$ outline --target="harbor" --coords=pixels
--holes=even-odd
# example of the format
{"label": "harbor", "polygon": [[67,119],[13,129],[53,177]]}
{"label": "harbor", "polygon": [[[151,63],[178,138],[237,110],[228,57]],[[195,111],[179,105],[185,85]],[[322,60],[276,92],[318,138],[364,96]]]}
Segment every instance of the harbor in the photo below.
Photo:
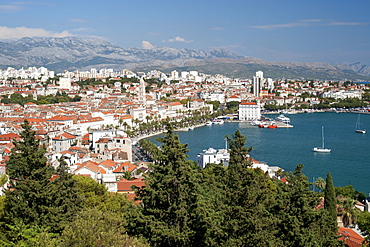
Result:
{"label": "harbor", "polygon": [[[189,159],[196,161],[197,155],[204,150],[211,148],[220,149],[225,147],[225,135],[231,135],[238,129],[247,138],[246,147],[252,146],[251,157],[259,161],[264,162],[270,166],[278,166],[287,171],[293,171],[299,163],[304,165],[303,172],[311,182],[318,177],[325,178],[328,171],[332,174],[335,186],[353,185],[356,190],[366,193],[370,192],[369,168],[370,152],[365,152],[370,142],[370,135],[355,133],[355,126],[358,117],[356,113],[340,114],[329,112],[321,113],[306,113],[289,115],[293,128],[278,128],[271,131],[252,125],[248,122],[225,121],[225,124],[199,127],[189,131],[176,132],[180,138],[181,143],[187,143],[189,150]],[[321,132],[322,126],[325,126],[325,146],[332,149],[330,153],[318,153],[312,152],[312,148],[320,145],[322,140]],[[361,125],[366,129],[370,129],[370,115],[364,114],[361,118]],[[268,118],[275,119],[279,114],[269,114]],[[156,144],[156,136],[147,138]]]}

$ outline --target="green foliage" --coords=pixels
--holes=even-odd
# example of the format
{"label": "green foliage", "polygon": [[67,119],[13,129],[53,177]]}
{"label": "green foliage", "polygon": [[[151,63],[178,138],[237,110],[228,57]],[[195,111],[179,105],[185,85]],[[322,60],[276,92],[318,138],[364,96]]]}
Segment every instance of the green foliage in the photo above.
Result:
{"label": "green foliage", "polygon": [[[7,225],[6,229],[10,233],[17,222],[31,227],[39,227],[43,229],[49,229],[49,232],[60,232],[63,228],[66,222],[70,221],[74,214],[78,212],[79,208],[80,200],[74,187],[74,183],[70,175],[65,171],[66,166],[65,162],[61,161],[61,165],[56,172],[50,165],[46,165],[45,149],[39,146],[39,142],[35,139],[35,135],[26,119],[22,126],[24,130],[21,133],[22,141],[15,141],[15,148],[12,149],[12,153],[10,159],[7,163],[7,170],[10,180],[10,188],[5,191],[5,200],[3,220]],[[52,175],[56,173],[58,177],[53,180]]]}
{"label": "green foliage", "polygon": [[24,246],[24,247],[28,246],[51,247],[57,247],[59,243],[57,236],[59,235],[52,233],[48,232],[48,229],[34,225],[29,225],[25,224],[21,221],[16,220],[13,224],[6,226],[9,228],[8,235],[8,239],[4,239],[0,240],[1,246],[9,247],[18,246]]}
{"label": "green foliage", "polygon": [[79,213],[75,220],[68,225],[61,235],[60,240],[60,246],[73,247],[88,246],[95,247],[105,246],[109,247],[124,246],[134,246],[141,247],[148,246],[143,241],[131,236],[127,235],[123,221],[119,214],[112,212],[105,212],[94,208],[96,209],[88,209]]}
{"label": "green foliage", "polygon": [[360,213],[357,216],[357,222],[358,226],[365,235],[367,236],[366,239],[368,242],[370,239],[370,212],[365,211]]}
{"label": "green foliage", "polygon": [[35,174],[31,174],[35,171],[38,171],[39,169],[43,169],[50,174],[54,170],[50,167],[46,169],[46,163],[47,159],[44,155],[46,151],[44,147],[40,147],[40,142],[35,139],[35,131],[31,130],[32,126],[31,127],[26,119],[22,125],[23,130],[20,134],[22,141],[15,141],[13,142],[15,146],[12,150],[11,154],[10,159],[7,163],[7,174],[11,180],[23,180]]}
{"label": "green foliage", "polygon": [[215,110],[219,109],[220,103],[219,101],[208,101],[205,103],[210,104],[214,105],[213,106],[214,111]]}
{"label": "green foliage", "polygon": [[90,208],[95,207],[99,205],[104,201],[105,201],[108,196],[107,188],[104,184],[100,184],[90,177],[76,175],[72,177],[76,182],[76,187],[83,201],[82,203],[84,208]]}
{"label": "green foliage", "polygon": [[326,180],[325,193],[325,197],[324,208],[328,211],[331,216],[332,220],[336,222],[337,220],[337,209],[336,211],[337,200],[336,198],[334,185],[332,179],[330,172],[328,172]]}
{"label": "green foliage", "polygon": [[340,196],[353,199],[362,202],[366,199],[366,195],[362,192],[356,191],[352,185],[346,185],[348,186],[338,187],[335,188],[336,196]]}
{"label": "green foliage", "polygon": [[320,202],[318,194],[310,190],[310,184],[302,171],[303,165],[299,165],[294,173],[286,173],[289,184],[283,183],[279,180],[271,178],[259,169],[253,169],[251,161],[248,155],[252,148],[245,147],[246,139],[238,130],[228,139],[230,150],[230,160],[228,168],[218,164],[208,164],[205,169],[198,171],[186,162],[186,145],[180,143],[177,136],[173,135],[170,127],[165,137],[159,140],[164,144],[158,148],[146,142],[141,142],[153,155],[154,165],[149,168],[153,171],[146,177],[146,187],[137,190],[137,195],[141,202],[143,216],[136,218],[136,222],[128,227],[132,233],[142,233],[153,246],[341,246],[341,242],[337,240],[336,223],[331,219],[328,211],[317,209]]}
{"label": "green foliage", "polygon": [[11,103],[23,105],[30,102],[35,103],[39,105],[46,104],[53,104],[63,102],[77,102],[81,100],[81,96],[76,95],[74,98],[70,98],[65,92],[60,93],[59,90],[56,95],[39,96],[38,95],[37,100],[34,100],[32,95],[29,95],[25,97],[18,93],[14,93],[8,98],[7,96],[3,96],[3,98],[1,102],[6,104]]}
{"label": "green foliage", "polygon": [[163,143],[160,150],[155,153],[154,159],[155,163],[150,167],[151,171],[150,176],[145,178],[146,186],[141,189],[136,188],[138,198],[142,203],[142,211],[143,217],[141,222],[137,222],[140,228],[136,229],[146,237],[153,246],[191,246],[194,240],[195,232],[195,221],[194,212],[196,204],[196,188],[198,181],[197,170],[195,165],[191,161],[187,161],[187,145],[180,143],[178,136],[174,135],[172,126],[169,125],[164,138],[158,140]]}
{"label": "green foliage", "polygon": [[276,233],[277,239],[282,242],[281,246],[341,246],[341,243],[337,239],[337,232],[332,230],[337,226],[336,221],[331,220],[329,213],[325,210],[316,209],[320,202],[320,200],[317,193],[310,191],[310,184],[308,181],[306,176],[302,173],[303,165],[299,164],[294,172],[287,173],[286,176],[288,183],[281,183],[280,181],[276,181],[278,192],[277,190],[276,204],[273,205],[273,214],[277,216],[279,230]]}
{"label": "green foliage", "polygon": [[227,109],[232,110],[230,111],[234,111],[238,110],[240,102],[236,101],[229,101],[231,102],[227,102],[226,105]]}

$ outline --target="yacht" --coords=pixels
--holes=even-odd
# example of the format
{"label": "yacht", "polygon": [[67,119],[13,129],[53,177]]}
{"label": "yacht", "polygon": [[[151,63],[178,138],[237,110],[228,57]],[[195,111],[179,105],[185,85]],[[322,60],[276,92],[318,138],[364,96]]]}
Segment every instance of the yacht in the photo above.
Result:
{"label": "yacht", "polygon": [[311,150],[314,152],[325,153],[330,153],[331,151],[331,149],[327,148],[325,148],[324,139],[324,128],[322,125],[322,147],[315,147]]}
{"label": "yacht", "polygon": [[290,122],[290,118],[286,117],[286,116],[282,114],[280,115],[277,117],[276,116],[276,120],[284,123],[289,124]]}
{"label": "yacht", "polygon": [[260,125],[261,123],[262,122],[258,120],[254,120],[250,122],[251,125],[256,126]]}
{"label": "yacht", "polygon": [[224,124],[224,121],[221,119],[215,119],[211,122],[214,124]]}

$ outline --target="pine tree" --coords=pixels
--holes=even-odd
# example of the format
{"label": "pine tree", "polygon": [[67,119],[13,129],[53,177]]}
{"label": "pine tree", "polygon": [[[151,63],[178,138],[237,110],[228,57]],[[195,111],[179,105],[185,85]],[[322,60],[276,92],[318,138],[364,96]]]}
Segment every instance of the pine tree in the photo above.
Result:
{"label": "pine tree", "polygon": [[195,163],[187,160],[187,144],[181,144],[179,140],[178,136],[174,135],[172,126],[168,124],[166,133],[164,138],[158,138],[162,145],[154,155],[154,164],[150,167],[151,171],[149,175],[145,178],[146,186],[141,189],[137,189],[137,198],[141,200],[143,217],[142,228],[137,228],[150,242],[153,246],[193,246],[194,242],[195,231],[194,227],[195,223],[195,214],[197,190],[197,174],[198,172]]}
{"label": "pine tree", "polygon": [[30,125],[26,119],[22,125],[24,130],[21,133],[22,141],[14,141],[15,146],[12,150],[9,161],[7,162],[6,171],[9,176],[11,187],[5,192],[4,221],[10,224],[15,221],[22,222],[27,225],[32,224],[41,224],[43,220],[42,216],[47,214],[47,210],[43,205],[47,204],[48,195],[46,194],[46,190],[50,182],[50,178],[53,172],[53,168],[46,165],[45,149],[39,145],[39,141],[36,140],[34,131],[32,131]]}
{"label": "pine tree", "polygon": [[[22,140],[20,141],[14,140],[13,142],[15,146],[12,150],[10,158],[6,165],[6,171],[10,179],[13,181],[23,180],[33,175],[33,172],[39,169],[45,169],[47,160],[44,155],[46,151],[44,147],[40,146],[40,142],[35,137],[35,131],[32,130],[32,127],[26,119],[22,125],[23,130],[20,134]],[[45,171],[50,173],[54,170],[50,167]]]}
{"label": "pine tree", "polygon": [[252,163],[248,153],[253,149],[245,147],[246,139],[238,129],[232,136],[233,139],[228,138],[230,149],[230,162],[227,171],[226,201],[224,230],[226,234],[227,238],[223,240],[222,246],[267,246],[276,241],[273,234],[275,229],[275,225],[274,218],[270,214],[268,209],[272,203],[275,195],[274,186],[270,178],[259,169],[252,169]]}
{"label": "pine tree", "polygon": [[[21,133],[22,141],[16,141],[9,160],[7,163],[7,172],[10,178],[10,188],[5,191],[5,200],[3,220],[8,226],[12,226],[16,222],[31,226],[37,226],[43,229],[48,229],[52,232],[60,232],[63,227],[62,223],[71,219],[79,206],[79,198],[73,184],[74,182],[65,169],[65,163],[61,162],[61,166],[56,173],[52,166],[46,164],[45,148],[41,146],[35,137],[35,132],[31,130],[31,127],[26,119],[22,125],[24,130]],[[52,179],[53,174],[59,175],[56,179]]]}
{"label": "pine tree", "polygon": [[276,195],[276,202],[273,206],[271,211],[276,217],[278,221],[278,230],[275,234],[277,238],[281,242],[280,246],[341,246],[341,242],[337,240],[337,232],[332,232],[333,225],[327,210],[317,208],[320,203],[320,199],[318,194],[310,190],[310,184],[306,176],[302,173],[303,165],[299,164],[295,170],[294,173],[290,172],[286,174],[288,183],[283,183],[279,180],[276,181],[278,192]]}
{"label": "pine tree", "polygon": [[337,201],[335,193],[335,189],[330,172],[328,172],[327,175],[326,179],[325,194],[324,208],[328,211],[331,216],[333,222],[337,222]]}

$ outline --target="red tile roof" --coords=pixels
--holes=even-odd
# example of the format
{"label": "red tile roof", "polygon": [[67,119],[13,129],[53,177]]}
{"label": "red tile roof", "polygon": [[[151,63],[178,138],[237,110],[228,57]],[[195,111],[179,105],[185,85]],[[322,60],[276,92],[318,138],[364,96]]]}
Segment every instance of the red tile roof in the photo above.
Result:
{"label": "red tile roof", "polygon": [[362,242],[364,241],[364,238],[351,229],[349,228],[339,227],[338,231],[338,235],[342,237],[338,238],[343,241],[348,247],[358,247],[362,246]]}

